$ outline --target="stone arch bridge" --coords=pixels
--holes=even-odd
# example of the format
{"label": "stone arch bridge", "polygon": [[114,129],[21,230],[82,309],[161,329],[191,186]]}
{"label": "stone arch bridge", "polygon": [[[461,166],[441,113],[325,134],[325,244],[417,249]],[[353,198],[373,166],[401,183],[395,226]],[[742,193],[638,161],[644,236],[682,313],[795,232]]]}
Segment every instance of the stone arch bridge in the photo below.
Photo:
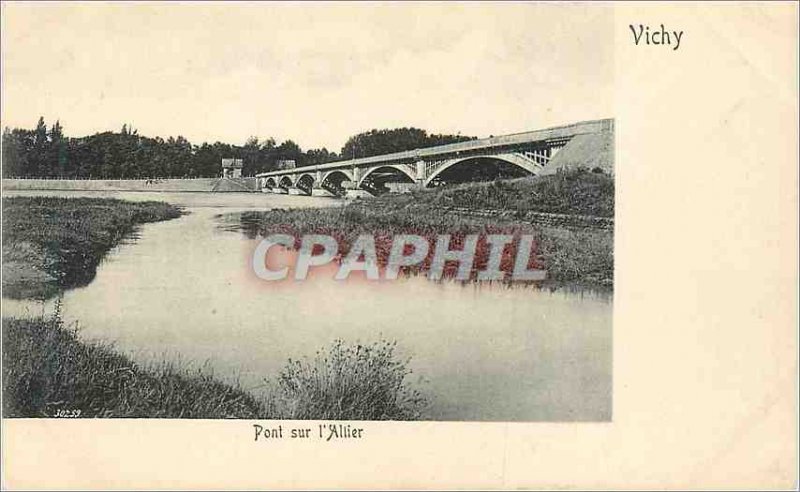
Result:
{"label": "stone arch bridge", "polygon": [[508,178],[552,173],[565,168],[583,167],[613,174],[613,143],[614,119],[605,119],[510,135],[493,137],[407,151],[258,174],[259,186],[265,192],[326,196],[355,196],[407,191],[415,187],[434,187],[442,184]]}

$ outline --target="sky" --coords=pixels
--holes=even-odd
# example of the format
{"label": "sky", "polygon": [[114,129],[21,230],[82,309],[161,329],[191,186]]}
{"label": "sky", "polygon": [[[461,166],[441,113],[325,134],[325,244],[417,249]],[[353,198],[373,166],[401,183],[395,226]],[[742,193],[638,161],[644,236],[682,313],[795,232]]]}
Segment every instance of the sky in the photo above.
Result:
{"label": "sky", "polygon": [[109,3],[74,4],[2,2],[2,126],[33,128],[41,115],[49,124],[59,118],[67,136],[82,136],[131,124],[142,136],[183,136],[195,143],[219,141],[241,145],[249,136],[295,140],[303,149],[324,147],[337,152],[349,136],[374,128],[419,127],[434,133],[456,133],[481,137],[522,132],[589,119],[613,117],[613,8],[593,4],[455,3]]}

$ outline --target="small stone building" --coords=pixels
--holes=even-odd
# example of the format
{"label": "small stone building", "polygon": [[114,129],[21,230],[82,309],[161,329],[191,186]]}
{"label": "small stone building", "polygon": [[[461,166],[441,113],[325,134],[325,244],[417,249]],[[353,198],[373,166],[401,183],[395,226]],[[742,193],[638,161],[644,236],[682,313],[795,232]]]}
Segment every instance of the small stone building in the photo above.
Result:
{"label": "small stone building", "polygon": [[227,158],[222,158],[222,178],[240,178],[242,174],[243,163],[243,159]]}

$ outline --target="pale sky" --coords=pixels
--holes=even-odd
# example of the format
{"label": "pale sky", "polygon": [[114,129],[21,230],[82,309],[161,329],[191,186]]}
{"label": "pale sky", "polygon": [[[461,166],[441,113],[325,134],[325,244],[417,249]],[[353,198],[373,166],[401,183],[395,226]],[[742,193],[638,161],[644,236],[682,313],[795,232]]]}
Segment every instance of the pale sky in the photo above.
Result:
{"label": "pale sky", "polygon": [[183,135],[194,143],[217,140],[241,145],[250,135],[294,140],[305,149],[324,146],[337,152],[349,136],[373,128],[416,126],[432,132],[483,136],[513,133],[589,119],[613,117],[613,9],[598,5],[580,4],[386,3],[344,4],[327,3],[37,4],[4,2],[2,8],[2,126],[33,128],[41,114],[49,124],[59,118],[68,136],[80,136],[119,128],[129,122],[144,136]]}

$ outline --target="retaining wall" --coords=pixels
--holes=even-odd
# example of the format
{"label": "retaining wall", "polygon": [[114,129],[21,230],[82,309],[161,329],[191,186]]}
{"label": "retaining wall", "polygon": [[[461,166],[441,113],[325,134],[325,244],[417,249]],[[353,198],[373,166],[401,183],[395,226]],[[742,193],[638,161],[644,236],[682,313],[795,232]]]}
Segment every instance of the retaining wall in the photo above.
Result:
{"label": "retaining wall", "polygon": [[[149,180],[142,179],[130,180],[82,180],[78,179],[72,180],[50,179],[2,179],[2,188],[6,190],[49,190],[72,191],[113,191],[188,192],[212,192],[221,178],[195,178],[193,179],[171,179]],[[241,185],[218,191],[254,191],[258,188],[256,178],[241,178],[234,181]]]}

